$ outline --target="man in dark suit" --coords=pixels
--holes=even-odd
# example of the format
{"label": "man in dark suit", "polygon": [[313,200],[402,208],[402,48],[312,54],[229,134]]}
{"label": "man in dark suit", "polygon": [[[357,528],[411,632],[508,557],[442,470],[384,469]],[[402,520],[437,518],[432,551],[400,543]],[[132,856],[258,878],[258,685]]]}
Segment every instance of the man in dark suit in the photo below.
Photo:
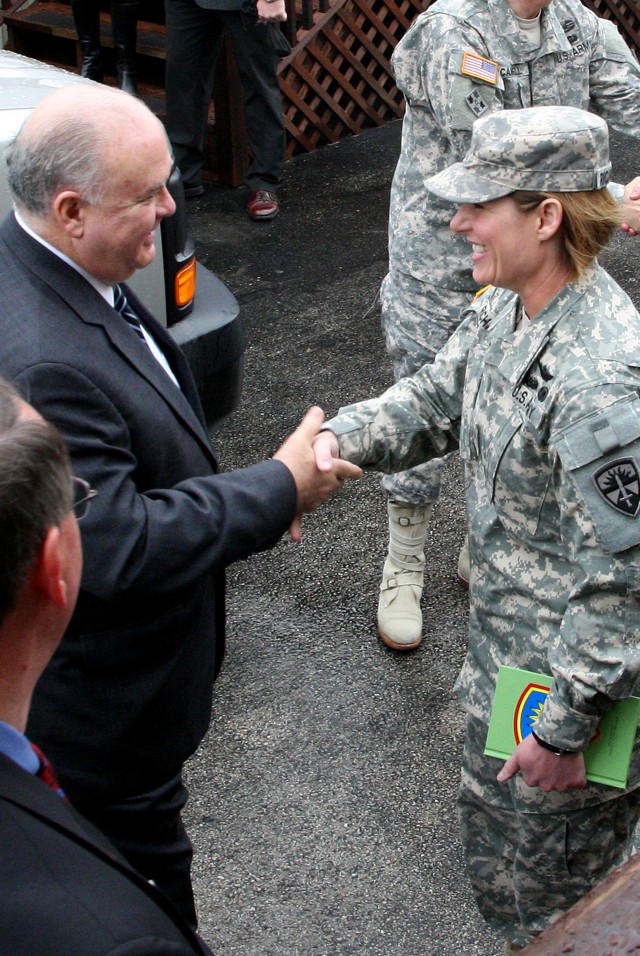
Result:
{"label": "man in dark suit", "polygon": [[[137,870],[158,883],[195,927],[196,920],[190,878],[191,846],[180,817],[187,796],[182,780],[182,764],[196,749],[209,724],[213,683],[222,659],[224,635],[224,567],[274,544],[290,525],[294,539],[299,536],[300,515],[315,508],[359,469],[339,461],[325,474],[316,469],[310,443],[325,416],[316,407],[270,461],[219,475],[191,375],[181,351],[126,286],[113,289],[154,258],[154,227],[175,208],[165,185],[173,163],[162,125],[138,99],[103,86],[70,86],[52,93],[34,110],[6,154],[15,209],[0,228],[0,277],[4,300],[0,323],[0,372],[13,379],[42,416],[57,424],[67,442],[75,472],[100,492],[82,528],[85,563],[78,604],[65,636],[35,693],[29,725],[30,736],[48,752],[75,807],[105,832]],[[123,290],[141,325],[135,331],[112,305]]]}
{"label": "man in dark suit", "polygon": [[74,607],[80,581],[82,558],[79,532],[73,508],[86,509],[92,490],[72,476],[64,444],[57,430],[41,418],[6,382],[0,380],[0,677],[0,886],[0,953],[4,956],[89,956],[126,951],[131,956],[182,956],[211,954],[158,889],[134,871],[102,834],[80,817],[63,798],[47,759],[33,749],[24,733],[33,687],[59,642]]}

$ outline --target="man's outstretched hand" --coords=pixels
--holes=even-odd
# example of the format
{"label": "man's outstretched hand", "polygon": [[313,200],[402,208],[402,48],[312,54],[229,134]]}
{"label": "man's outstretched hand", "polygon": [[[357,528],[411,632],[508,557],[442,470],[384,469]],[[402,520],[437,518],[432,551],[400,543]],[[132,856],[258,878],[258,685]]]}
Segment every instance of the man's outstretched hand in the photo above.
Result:
{"label": "man's outstretched hand", "polygon": [[622,206],[624,219],[621,225],[622,229],[631,237],[637,237],[640,233],[640,177],[636,177],[625,186]]}
{"label": "man's outstretched hand", "polygon": [[336,445],[336,457],[325,456],[321,464],[317,462],[313,446],[313,440],[318,434],[325,419],[324,411],[317,406],[312,406],[296,430],[272,457],[282,462],[288,467],[294,479],[297,490],[297,514],[290,529],[291,538],[295,541],[300,541],[301,534],[302,515],[313,511],[342,488],[342,482],[347,478],[356,479],[362,476],[362,469],[337,457],[337,441]]}

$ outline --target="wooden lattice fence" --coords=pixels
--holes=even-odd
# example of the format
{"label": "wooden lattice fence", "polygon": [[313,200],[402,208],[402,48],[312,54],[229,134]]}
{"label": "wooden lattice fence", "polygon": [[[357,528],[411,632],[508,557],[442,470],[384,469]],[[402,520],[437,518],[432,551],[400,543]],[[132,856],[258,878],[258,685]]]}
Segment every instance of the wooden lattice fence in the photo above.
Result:
{"label": "wooden lattice fence", "polygon": [[626,3],[621,0],[583,0],[586,6],[593,10],[600,17],[614,21],[629,45],[637,55],[640,55],[640,4],[636,2],[630,2]]}
{"label": "wooden lattice fence", "polygon": [[365,127],[379,126],[403,114],[402,96],[394,84],[390,63],[394,48],[413,20],[428,4],[421,0],[337,0],[303,37],[291,55],[281,62],[280,75],[290,155],[337,141],[346,135],[358,133]]}
{"label": "wooden lattice fence", "polygon": [[[395,46],[418,14],[429,7],[434,0],[332,0],[327,9],[327,0],[306,0],[307,5],[315,8],[315,24],[308,30],[298,30],[298,41],[291,55],[281,62],[280,80],[283,93],[288,139],[288,156],[311,150],[372,126],[383,124],[402,115],[403,99],[394,82],[390,62]],[[582,0],[599,16],[614,21],[636,55],[640,54],[640,3],[620,0]],[[291,20],[300,22],[300,0],[289,0]]]}

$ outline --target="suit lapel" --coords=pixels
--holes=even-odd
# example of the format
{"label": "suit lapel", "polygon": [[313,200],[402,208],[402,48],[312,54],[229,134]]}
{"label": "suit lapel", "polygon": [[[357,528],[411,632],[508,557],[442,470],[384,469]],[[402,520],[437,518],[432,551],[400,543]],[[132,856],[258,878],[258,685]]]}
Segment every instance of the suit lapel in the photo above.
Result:
{"label": "suit lapel", "polygon": [[195,412],[204,430],[207,428],[204,414],[201,403],[189,365],[184,354],[165,327],[160,324],[144,305],[132,290],[125,284],[126,295],[129,302],[162,350],[170,365],[179,383],[181,389],[189,404]]}
{"label": "suit lapel", "polygon": [[71,806],[59,797],[40,780],[25,771],[4,755],[0,753],[0,799],[4,799],[23,809],[30,814],[65,832],[69,837],[90,847],[120,867],[131,869],[101,833],[84,821]]}
{"label": "suit lapel", "polygon": [[114,349],[136,372],[147,380],[203,448],[211,460],[215,461],[200,402],[187,361],[171,337],[126,286],[127,297],[131,296],[131,304],[165,353],[181,388],[177,388],[145,343],[139,338],[84,277],[27,234],[16,222],[14,216],[9,216],[2,227],[7,243],[27,271],[37,275],[85,324],[100,326]]}

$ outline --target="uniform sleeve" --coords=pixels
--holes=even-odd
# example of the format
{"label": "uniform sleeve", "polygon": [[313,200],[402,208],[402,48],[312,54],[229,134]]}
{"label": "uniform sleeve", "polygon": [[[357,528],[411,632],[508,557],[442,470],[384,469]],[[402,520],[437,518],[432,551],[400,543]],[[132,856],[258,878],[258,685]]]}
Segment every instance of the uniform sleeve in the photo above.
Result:
{"label": "uniform sleeve", "polygon": [[640,66],[615,26],[610,20],[598,19],[590,66],[590,100],[593,111],[605,119],[610,126],[625,135],[640,139]]}
{"label": "uniform sleeve", "polygon": [[392,61],[398,85],[412,106],[423,106],[433,114],[441,132],[450,142],[456,159],[461,160],[469,148],[473,123],[478,117],[503,108],[503,85],[498,66],[491,59],[480,34],[465,24],[445,14],[436,14],[419,18],[414,27],[399,45]]}
{"label": "uniform sleeve", "polygon": [[337,435],[342,457],[365,468],[390,473],[404,470],[431,459],[442,456],[458,447],[465,376],[469,353],[476,340],[477,321],[474,310],[468,310],[461,324],[431,365],[425,366],[412,377],[403,378],[379,397],[343,408],[325,426]]}
{"label": "uniform sleeve", "polygon": [[563,410],[562,419],[567,425],[554,436],[556,489],[561,511],[560,535],[576,572],[557,643],[548,654],[555,681],[539,722],[540,735],[565,750],[585,749],[601,718],[614,701],[634,695],[640,671],[640,455],[640,398],[623,385],[606,394],[599,387],[596,394],[581,393]]}

